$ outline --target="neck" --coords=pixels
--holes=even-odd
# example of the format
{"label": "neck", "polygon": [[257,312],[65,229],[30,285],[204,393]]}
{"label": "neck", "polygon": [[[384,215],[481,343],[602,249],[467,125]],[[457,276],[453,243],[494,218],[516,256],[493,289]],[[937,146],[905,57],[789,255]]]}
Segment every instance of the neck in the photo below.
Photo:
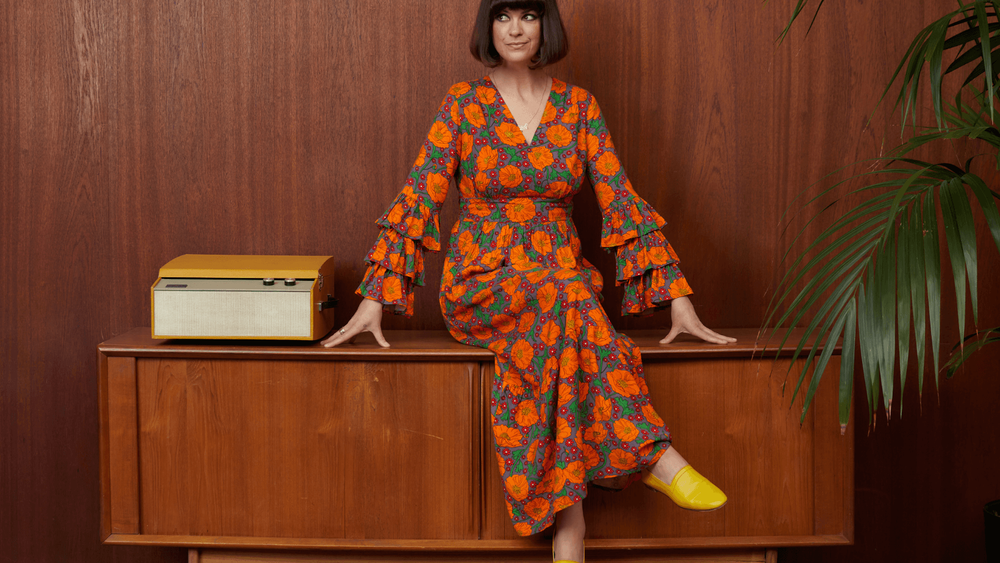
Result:
{"label": "neck", "polygon": [[495,83],[500,82],[504,88],[511,89],[521,92],[528,92],[543,88],[547,88],[549,79],[542,69],[530,69],[527,64],[510,64],[505,61],[502,65],[492,70],[490,74]]}

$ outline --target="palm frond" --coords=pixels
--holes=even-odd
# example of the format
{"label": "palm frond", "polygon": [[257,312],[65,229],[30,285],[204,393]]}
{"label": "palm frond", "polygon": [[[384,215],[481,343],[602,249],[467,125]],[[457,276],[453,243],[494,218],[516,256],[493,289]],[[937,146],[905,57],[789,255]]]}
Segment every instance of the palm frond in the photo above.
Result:
{"label": "palm frond", "polygon": [[[854,164],[878,162],[881,166],[836,182],[811,198],[798,195],[792,203],[804,210],[839,193],[845,193],[808,218],[789,244],[780,262],[786,268],[771,297],[764,325],[772,327],[767,343],[779,334],[782,347],[791,335],[791,327],[808,322],[792,358],[806,356],[794,384],[793,400],[805,383],[809,368],[816,363],[806,390],[803,418],[839,338],[843,338],[839,394],[841,430],[847,426],[853,389],[855,350],[860,357],[870,421],[880,405],[891,418],[892,402],[902,396],[908,364],[917,362],[918,392],[922,395],[928,344],[931,349],[935,390],[941,363],[942,258],[949,260],[957,303],[958,345],[945,365],[949,378],[972,353],[1000,340],[1000,328],[965,336],[967,299],[974,324],[979,323],[977,254],[973,202],[978,205],[1000,252],[1000,195],[970,169],[975,157],[960,165],[947,162],[928,163],[910,156],[916,149],[931,144],[963,140],[981,143],[1000,169],[1000,132],[995,124],[995,102],[1000,84],[1000,19],[996,0],[959,1],[959,6],[916,34],[878,101],[878,106],[897,87],[894,109],[901,111],[904,141],[886,157]],[[864,200],[840,215],[813,240],[804,240],[818,221],[849,198]],[[918,127],[922,78],[926,77],[935,123],[933,127]],[[951,101],[945,103],[944,76],[960,70],[968,74]],[[779,40],[784,38],[805,8],[808,0],[799,0]],[[900,375],[899,392],[894,384],[897,370]],[[862,187],[846,191],[846,186],[860,183]]]}
{"label": "palm frond", "polygon": [[[918,384],[922,390],[928,323],[935,371],[940,364],[941,278],[939,236],[944,238],[952,266],[956,293],[959,297],[959,325],[964,327],[965,298],[976,304],[975,229],[971,201],[976,200],[990,223],[1000,225],[1000,214],[993,196],[983,201],[985,182],[973,173],[946,163],[928,163],[913,159],[886,160],[890,168],[852,176],[852,180],[869,178],[874,174],[888,177],[846,195],[861,193],[875,186],[882,192],[850,210],[814,240],[791,264],[776,289],[772,306],[767,317],[772,326],[795,326],[808,317],[807,327],[793,355],[792,361],[805,354],[806,361],[798,370],[794,384],[793,401],[803,386],[814,362],[816,367],[806,388],[805,409],[809,406],[838,338],[849,336],[853,341],[845,341],[842,348],[853,357],[855,331],[860,340],[862,365],[870,414],[882,406],[891,417],[892,404],[897,398],[895,372],[904,373],[911,360],[909,345],[911,329],[917,341],[913,352],[921,374]],[[790,336],[791,328],[775,328],[772,334],[782,335],[782,344]],[[841,424],[846,424],[849,408],[841,406]],[[849,389],[844,369],[842,365],[841,390]],[[937,201],[943,209],[942,225],[938,223]],[[853,324],[850,331],[845,328],[849,319]]]}

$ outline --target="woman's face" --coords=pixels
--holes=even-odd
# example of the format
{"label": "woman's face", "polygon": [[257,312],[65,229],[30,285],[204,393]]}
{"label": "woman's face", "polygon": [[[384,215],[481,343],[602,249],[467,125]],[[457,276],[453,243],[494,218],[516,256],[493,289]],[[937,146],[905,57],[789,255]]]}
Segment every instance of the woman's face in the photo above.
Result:
{"label": "woman's face", "polygon": [[528,63],[538,52],[542,39],[541,20],[538,13],[533,10],[505,9],[496,18],[493,23],[493,40],[494,46],[505,63]]}

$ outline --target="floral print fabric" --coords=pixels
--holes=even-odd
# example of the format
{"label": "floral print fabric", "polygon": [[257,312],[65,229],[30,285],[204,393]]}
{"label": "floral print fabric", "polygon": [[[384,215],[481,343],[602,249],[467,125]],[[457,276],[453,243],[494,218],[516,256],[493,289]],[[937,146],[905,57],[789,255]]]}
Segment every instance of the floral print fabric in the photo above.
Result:
{"label": "floral print fabric", "polygon": [[491,349],[497,356],[491,403],[495,447],[509,513],[519,535],[535,534],[553,523],[555,513],[583,499],[590,481],[628,476],[654,463],[670,443],[670,432],[649,402],[639,350],[626,336],[616,333],[599,301],[604,279],[580,253],[580,243],[572,218],[572,199],[586,175],[594,188],[603,216],[601,246],[616,250],[616,284],[624,287],[622,314],[640,314],[666,305],[671,299],[691,293],[675,253],[660,231],[665,221],[635,193],[620,164],[597,102],[589,92],[554,79],[539,127],[530,141],[525,138],[489,77],[455,85],[449,91],[401,193],[378,222],[383,229],[367,259],[370,265],[358,293],[399,314],[412,314],[414,286],[423,285],[423,250],[440,250],[438,212],[454,178],[461,196],[461,215],[450,234],[439,301],[450,332],[459,342]]}

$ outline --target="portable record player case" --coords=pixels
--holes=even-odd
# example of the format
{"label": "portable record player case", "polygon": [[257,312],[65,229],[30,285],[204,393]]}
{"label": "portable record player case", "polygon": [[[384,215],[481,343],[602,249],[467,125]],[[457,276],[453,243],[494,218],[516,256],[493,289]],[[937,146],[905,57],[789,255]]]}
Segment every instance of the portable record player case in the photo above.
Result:
{"label": "portable record player case", "polygon": [[249,339],[316,340],[327,334],[333,326],[335,301],[333,297],[334,261],[330,256],[199,255],[198,255],[185,253],[161,267],[158,278],[151,288],[152,337],[159,339]]}

